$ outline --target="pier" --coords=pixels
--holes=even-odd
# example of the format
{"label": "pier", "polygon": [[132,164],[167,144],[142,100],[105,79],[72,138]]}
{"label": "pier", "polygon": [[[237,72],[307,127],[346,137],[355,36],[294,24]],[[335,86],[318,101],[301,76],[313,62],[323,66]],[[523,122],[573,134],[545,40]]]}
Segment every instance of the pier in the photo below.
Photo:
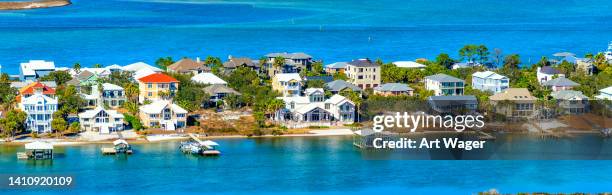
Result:
{"label": "pier", "polygon": [[101,150],[102,154],[107,155],[113,155],[121,153],[126,154],[132,154],[133,152],[128,142],[122,139],[118,139],[113,142],[114,147],[109,147],[101,148]]}
{"label": "pier", "polygon": [[54,148],[52,144],[45,142],[36,141],[31,143],[25,144],[25,152],[18,152],[17,154],[17,158],[20,159],[24,160],[28,159],[39,160],[53,159],[53,150]]}
{"label": "pier", "polygon": [[198,137],[191,133],[188,133],[189,137],[194,141],[192,142],[183,142],[180,148],[185,153],[195,154],[199,154],[205,156],[217,156],[221,154],[221,152],[216,148],[220,145],[215,142],[210,140],[201,141]]}

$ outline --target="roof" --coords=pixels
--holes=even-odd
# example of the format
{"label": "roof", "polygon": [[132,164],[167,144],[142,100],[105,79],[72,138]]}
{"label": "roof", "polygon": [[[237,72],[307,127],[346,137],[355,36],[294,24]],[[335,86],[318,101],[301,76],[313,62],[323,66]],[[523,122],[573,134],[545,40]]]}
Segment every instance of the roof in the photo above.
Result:
{"label": "roof", "polygon": [[313,57],[303,52],[290,53],[284,52],[282,53],[271,53],[266,55],[266,57],[270,58],[281,57],[288,59],[310,59]]}
{"label": "roof", "polygon": [[472,74],[473,77],[482,78],[488,78],[498,80],[503,79],[507,79],[507,77],[496,73],[491,71],[486,71],[482,72],[476,72]]}
{"label": "roof", "polygon": [[408,84],[396,83],[387,83],[383,84],[374,88],[375,91],[380,91],[401,92],[408,91],[412,91],[414,90],[407,85]]}
{"label": "roof", "polygon": [[583,94],[582,92],[573,90],[562,90],[560,91],[556,91],[551,93],[551,95],[554,99],[565,100],[588,100],[588,97]]}
{"label": "roof", "polygon": [[537,100],[537,98],[531,95],[531,94],[527,88],[509,88],[500,93],[495,94],[489,97],[489,99],[494,101],[509,100],[513,101],[522,100],[528,100],[533,101]]}
{"label": "roof", "polygon": [[345,97],[337,94],[334,95],[325,101],[326,103],[330,103],[335,104],[337,105],[346,101],[354,105],[354,103]]}
{"label": "roof", "polygon": [[544,86],[578,86],[579,84],[564,77],[561,77],[547,81],[542,84]]}
{"label": "roof", "polygon": [[53,146],[52,144],[47,142],[36,141],[34,142],[33,142],[25,144],[25,149],[28,150],[53,150]]}
{"label": "roof", "polygon": [[212,95],[221,93],[230,94],[241,95],[240,93],[229,87],[225,85],[214,84],[206,87],[203,89],[207,94]]}
{"label": "roof", "polygon": [[212,73],[204,72],[206,73],[201,73],[196,75],[191,78],[192,81],[202,84],[213,84],[213,85],[217,84],[221,85],[225,85],[228,83]]}
{"label": "roof", "polygon": [[134,80],[137,80],[143,77],[156,73],[155,71],[148,69],[142,69],[140,70],[139,70],[135,72],[134,72],[132,76]]}
{"label": "roof", "polygon": [[129,145],[128,142],[122,139],[118,139],[118,140],[113,141],[113,145],[117,145],[122,144]]}
{"label": "roof", "polygon": [[314,94],[312,93],[319,92],[324,93],[324,89],[322,88],[307,88],[304,93],[307,95]]}
{"label": "roof", "polygon": [[438,74],[424,77],[427,79],[442,82],[462,82],[464,81],[455,77],[440,73]]}
{"label": "roof", "polygon": [[325,68],[340,69],[342,69],[346,67],[347,65],[347,63],[345,62],[336,62],[334,63],[325,65]]}
{"label": "roof", "polygon": [[287,97],[277,97],[277,99],[281,99],[282,100],[287,104],[294,102],[298,104],[306,104],[310,103],[310,99],[308,97],[304,96],[289,96]]}
{"label": "roof", "polygon": [[169,107],[171,108],[174,113],[181,114],[187,114],[187,111],[181,107],[169,101],[165,100],[158,100],[146,105],[140,106],[139,110],[144,113],[151,114],[156,114],[161,113],[164,108]]}
{"label": "roof", "polygon": [[115,110],[107,110],[103,108],[100,106],[99,106],[92,110],[87,110],[83,112],[78,114],[79,118],[92,118],[96,116],[99,113],[103,111],[113,118],[124,118],[124,115],[119,113]]}
{"label": "roof", "polygon": [[36,74],[35,70],[55,70],[55,66],[54,62],[50,61],[38,60],[31,60],[28,62],[22,63],[20,64],[20,68],[22,72],[23,75],[34,75]]}
{"label": "roof", "polygon": [[197,62],[189,58],[184,58],[180,60],[167,67],[167,68],[181,73],[186,72],[190,72],[196,70],[210,70],[210,68],[205,66],[204,66],[203,62]]}
{"label": "roof", "polygon": [[351,83],[349,83],[343,80],[336,80],[325,84],[326,88],[327,88],[331,91],[340,91],[345,89],[348,88],[354,91],[358,91],[360,92],[363,90]]}
{"label": "roof", "polygon": [[120,70],[124,68],[123,67],[119,65],[115,64],[111,65],[104,67],[109,70],[120,69]]}
{"label": "roof", "polygon": [[255,67],[259,67],[259,64],[254,62],[252,59],[246,57],[238,58],[233,58],[233,57],[229,59],[229,61],[223,63],[223,66],[227,68],[235,68],[239,66],[243,66]]}
{"label": "roof", "polygon": [[324,82],[325,83],[333,81],[333,76],[306,76],[305,79],[306,81],[315,80],[320,80]]}
{"label": "roof", "polygon": [[612,86],[599,90],[601,93],[610,94],[612,94]]}
{"label": "roof", "polygon": [[46,95],[42,94],[34,94],[31,96],[26,98],[22,98],[21,100],[21,104],[29,104],[34,105],[32,104],[37,104],[40,102],[42,102],[46,104],[57,104],[58,102],[57,98],[52,98]]}
{"label": "roof", "polygon": [[317,108],[318,108],[325,111],[325,112],[329,112],[328,111],[324,109],[321,105],[322,104],[307,104],[307,105],[300,107],[295,110],[297,113],[304,114],[309,112]]}
{"label": "roof", "polygon": [[94,73],[91,72],[87,70],[85,70],[81,72],[77,75],[78,80],[86,80],[95,75],[94,74]]}
{"label": "roof", "polygon": [[378,67],[379,65],[375,63],[371,63],[373,62],[369,59],[365,58],[366,59],[357,59],[347,63],[347,64],[358,67]]}
{"label": "roof", "polygon": [[293,80],[300,82],[303,81],[298,73],[280,73],[282,74],[277,74],[273,77],[275,77],[277,81],[282,81],[287,82]]}
{"label": "roof", "polygon": [[560,74],[561,72],[558,70],[550,66],[543,66],[545,67],[541,67],[539,72],[542,73],[552,75],[556,74]]}
{"label": "roof", "polygon": [[130,64],[123,67],[123,70],[126,71],[135,72],[144,69],[148,69],[155,72],[159,72],[163,71],[161,69],[148,64],[143,62],[135,62],[137,63]]}
{"label": "roof", "polygon": [[140,82],[149,83],[161,83],[180,82],[174,78],[163,73],[154,73],[149,75],[148,75],[138,79]]}
{"label": "roof", "polygon": [[425,68],[426,66],[422,64],[412,61],[397,61],[392,63],[394,64],[394,65],[401,68]]}
{"label": "roof", "polygon": [[25,81],[18,81],[12,82],[10,83],[10,87],[20,89],[29,85],[35,82],[39,82],[43,84],[52,88],[56,88],[57,86],[56,82],[54,81],[36,81],[29,80]]}
{"label": "roof", "polygon": [[38,82],[33,82],[22,88],[19,91],[20,94],[34,94],[34,89],[38,88],[42,88],[42,90],[43,94],[48,95],[54,95],[56,92],[54,88],[48,86],[43,83],[36,81]]}
{"label": "roof", "polygon": [[123,90],[123,87],[113,84],[109,83],[104,83],[102,84],[103,90]]}

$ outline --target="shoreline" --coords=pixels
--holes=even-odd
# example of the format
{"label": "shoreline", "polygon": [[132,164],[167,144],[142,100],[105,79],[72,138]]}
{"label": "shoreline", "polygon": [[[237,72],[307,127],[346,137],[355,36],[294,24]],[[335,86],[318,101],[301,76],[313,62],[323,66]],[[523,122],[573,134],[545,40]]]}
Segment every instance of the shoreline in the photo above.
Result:
{"label": "shoreline", "polygon": [[27,10],[32,9],[49,8],[67,6],[72,4],[70,0],[34,0],[30,1],[18,1],[0,2],[0,10]]}

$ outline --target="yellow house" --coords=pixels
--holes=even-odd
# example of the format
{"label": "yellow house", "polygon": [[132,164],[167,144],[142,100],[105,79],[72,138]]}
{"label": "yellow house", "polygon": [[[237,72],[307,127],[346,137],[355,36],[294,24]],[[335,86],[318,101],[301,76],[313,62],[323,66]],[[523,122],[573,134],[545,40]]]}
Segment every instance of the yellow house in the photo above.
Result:
{"label": "yellow house", "polygon": [[302,85],[301,81],[303,81],[298,73],[279,73],[281,74],[276,74],[272,79],[272,89],[281,92],[285,97],[290,96],[296,96],[300,95]]}
{"label": "yellow house", "polygon": [[138,79],[139,87],[139,102],[142,103],[146,100],[150,100],[153,101],[162,99],[161,95],[160,97],[161,92],[165,92],[168,96],[174,96],[178,90],[179,85],[179,81],[174,78],[163,73],[154,73],[147,76]]}

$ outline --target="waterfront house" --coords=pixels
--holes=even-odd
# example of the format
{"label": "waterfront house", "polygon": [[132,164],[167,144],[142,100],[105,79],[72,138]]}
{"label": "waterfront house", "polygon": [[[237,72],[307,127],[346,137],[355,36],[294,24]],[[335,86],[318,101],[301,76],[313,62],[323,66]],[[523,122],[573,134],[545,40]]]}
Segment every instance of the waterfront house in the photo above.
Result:
{"label": "waterfront house", "polygon": [[347,64],[346,62],[336,62],[331,64],[325,65],[325,72],[329,74],[334,74],[339,72],[340,73],[344,73],[346,68]]}
{"label": "waterfront house", "polygon": [[180,60],[167,67],[167,71],[171,73],[188,74],[192,74],[194,75],[205,72],[210,72],[212,68],[205,66],[203,62],[198,57],[195,61],[189,58],[184,58]]}
{"label": "waterfront house", "polygon": [[361,95],[363,90],[360,88],[351,83],[347,82],[343,80],[336,80],[325,84],[325,88],[331,92],[333,94],[338,94],[344,90],[348,90],[352,91],[357,92]]}
{"label": "waterfront house", "polygon": [[43,133],[48,133],[52,131],[51,124],[53,113],[58,110],[58,101],[57,97],[51,97],[47,95],[43,94],[43,88],[38,87],[34,89],[34,94],[28,97],[22,97],[20,103],[19,108],[27,114],[27,118],[25,122],[26,130],[30,132]]}
{"label": "waterfront house", "polygon": [[535,113],[535,103],[537,98],[533,96],[526,88],[508,88],[502,92],[493,95],[489,97],[490,102],[493,107],[495,113],[503,115],[508,118],[515,119],[527,119],[532,118]]}
{"label": "waterfront house", "polygon": [[556,101],[557,99],[557,104],[559,109],[562,114],[579,114],[587,112],[589,107],[589,98],[579,91],[569,90],[563,90],[559,91],[555,91],[550,94]]}
{"label": "waterfront house", "polygon": [[212,102],[217,102],[222,99],[229,95],[241,95],[240,93],[229,87],[225,85],[216,84],[205,87],[203,90],[210,96],[209,100]]}
{"label": "waterfront house", "polygon": [[448,95],[452,96],[457,95],[463,95],[464,89],[464,80],[444,74],[441,73],[436,75],[426,76],[424,80],[426,89],[434,91],[434,96],[444,96]]}
{"label": "waterfront house", "polygon": [[101,106],[105,105],[111,108],[117,108],[121,106],[126,100],[126,96],[123,87],[109,83],[104,83],[101,85],[103,89],[99,89],[97,83],[96,85],[92,85],[91,94],[87,94],[81,95],[87,102],[88,106],[92,107]]}
{"label": "waterfront house", "polygon": [[101,134],[108,134],[112,132],[118,131],[122,131],[124,128],[124,115],[114,110],[107,110],[100,106],[97,106],[94,110],[85,110],[87,111],[78,114],[79,118],[79,123],[81,127],[81,130],[86,131],[98,132]]}
{"label": "waterfront house", "polygon": [[[302,70],[311,70],[311,66],[313,62],[312,58],[313,57],[305,53],[300,52],[294,53],[289,53],[286,52],[282,53],[271,53],[264,56],[268,59],[266,63],[269,68],[268,72],[270,77],[272,77],[276,74],[281,73],[296,73]],[[274,67],[275,60],[277,57],[281,57],[285,59],[284,66],[282,67]]]}
{"label": "waterfront house", "polygon": [[384,96],[394,96],[403,95],[412,96],[414,91],[414,89],[410,88],[407,84],[397,83],[386,83],[374,88],[374,94]]}
{"label": "waterfront house", "polygon": [[473,89],[477,89],[483,91],[490,91],[494,93],[498,93],[503,91],[508,88],[509,88],[509,78],[491,71],[485,71],[483,72],[476,72],[472,74],[472,87]]}
{"label": "waterfront house", "polygon": [[146,105],[140,106],[140,110],[139,115],[143,125],[153,128],[160,128],[163,130],[174,130],[184,128],[186,127],[187,115],[188,112],[184,109],[168,100],[156,100],[151,103]]}
{"label": "waterfront house", "polygon": [[348,62],[346,68],[345,73],[351,83],[363,89],[373,88],[379,86],[381,83],[381,73],[379,65],[366,58],[367,59],[359,59]]}
{"label": "waterfront house", "polygon": [[191,80],[196,83],[210,85],[227,85],[227,82],[223,80],[214,74],[212,73],[206,72],[202,72],[204,73],[200,73],[192,77]]}
{"label": "waterfront house", "polygon": [[50,61],[38,60],[30,60],[29,62],[21,63],[20,66],[20,74],[19,76],[20,80],[35,80],[41,77],[43,77],[47,75],[51,72],[55,71],[55,66],[54,62]]}
{"label": "waterfront house", "polygon": [[280,92],[285,96],[296,96],[300,94],[302,87],[302,80],[299,74],[297,73],[279,73],[281,74],[276,74],[272,79],[272,89]]}
{"label": "waterfront house", "polygon": [[311,126],[331,126],[347,124],[352,124],[355,120],[355,104],[346,98],[340,95],[334,95],[326,100],[323,89],[318,88],[316,89],[307,89],[305,96],[279,97],[281,99],[285,102],[285,107],[277,111],[274,119],[289,128],[301,128]]}
{"label": "waterfront house", "polygon": [[[18,89],[19,94],[15,97],[16,102],[20,103],[22,99],[23,98],[27,98],[33,95],[37,92],[41,92],[44,95],[54,98],[56,94],[55,88],[48,85],[45,82],[34,81]],[[54,84],[55,86],[55,82],[50,82]],[[22,84],[17,84],[20,85]]]}
{"label": "waterfront house", "polygon": [[465,96],[461,95],[455,96],[432,96],[428,97],[428,103],[433,111],[440,113],[453,113],[464,114],[468,113],[473,112],[477,109],[478,103],[476,97],[472,95]]}
{"label": "waterfront house", "polygon": [[555,68],[550,66],[546,66],[542,67],[538,67],[537,70],[537,76],[536,74],[539,83],[541,84],[548,81],[552,80],[555,75],[557,76],[555,77],[565,77],[565,75]]}
{"label": "waterfront house", "polygon": [[225,73],[228,73],[240,67],[245,67],[250,68],[255,71],[259,73],[260,71],[260,64],[255,62],[251,58],[243,57],[238,58],[230,56],[229,56],[227,61],[223,63],[223,67],[225,71]]}
{"label": "waterfront house", "polygon": [[179,85],[179,81],[174,78],[163,73],[154,73],[147,76],[141,77],[143,78],[138,79],[139,89],[139,102],[142,103],[146,100],[150,100],[153,101],[158,100],[166,98],[159,95],[166,95],[170,97],[174,96],[178,90]]}
{"label": "waterfront house", "polygon": [[392,63],[399,68],[405,68],[420,69],[424,69],[426,66],[422,64],[412,61],[397,61]]}
{"label": "waterfront house", "polygon": [[602,100],[611,100],[612,102],[612,86],[599,90],[600,94],[594,97],[597,99]]}
{"label": "waterfront house", "polygon": [[554,79],[544,82],[542,85],[548,89],[551,89],[553,92],[558,91],[566,90],[570,90],[574,87],[579,85],[579,84],[564,77],[561,77]]}

